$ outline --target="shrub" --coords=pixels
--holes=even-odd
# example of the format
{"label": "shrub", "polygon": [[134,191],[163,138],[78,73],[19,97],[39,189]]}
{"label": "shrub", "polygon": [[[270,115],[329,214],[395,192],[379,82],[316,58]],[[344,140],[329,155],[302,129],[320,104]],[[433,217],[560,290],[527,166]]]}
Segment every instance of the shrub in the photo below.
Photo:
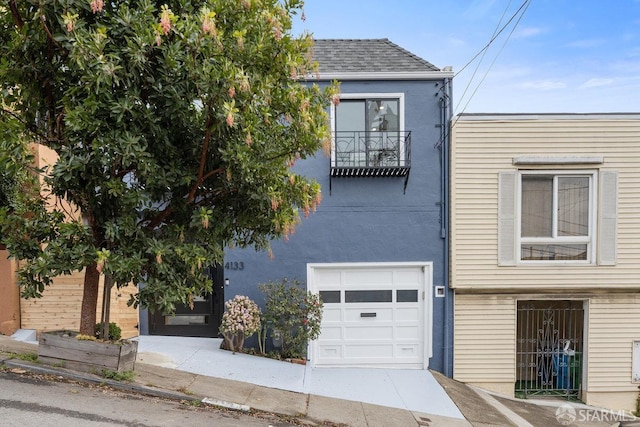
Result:
{"label": "shrub", "polygon": [[[286,358],[306,358],[308,341],[317,339],[320,334],[320,326],[322,318],[322,311],[323,305],[318,294],[309,293],[304,286],[296,280],[283,279],[279,282],[272,282],[259,285],[259,289],[266,295],[265,310],[263,316],[263,323],[266,328],[271,328],[272,338],[274,333],[282,340],[281,355]],[[266,336],[266,331],[262,334]]]}
{"label": "shrub", "polygon": [[[121,339],[121,328],[115,323],[110,321],[109,326],[108,336],[108,340],[116,341]],[[95,338],[99,338],[102,325],[101,321],[100,323],[95,324]]]}
{"label": "shrub", "polygon": [[261,321],[260,317],[261,313],[259,307],[251,300],[245,296],[237,295],[233,298],[225,303],[225,311],[223,315],[220,330],[224,338],[226,347],[233,352],[242,351],[245,338],[249,337],[255,333],[260,329]]}

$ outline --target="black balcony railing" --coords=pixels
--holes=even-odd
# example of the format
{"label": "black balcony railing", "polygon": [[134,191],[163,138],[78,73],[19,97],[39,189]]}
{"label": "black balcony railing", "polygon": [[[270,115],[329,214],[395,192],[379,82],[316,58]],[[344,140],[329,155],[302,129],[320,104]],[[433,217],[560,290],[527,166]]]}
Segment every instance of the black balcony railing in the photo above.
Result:
{"label": "black balcony railing", "polygon": [[405,188],[411,165],[411,131],[337,131],[334,136],[334,151],[331,157],[331,177],[370,177],[374,176],[389,177],[405,177]]}

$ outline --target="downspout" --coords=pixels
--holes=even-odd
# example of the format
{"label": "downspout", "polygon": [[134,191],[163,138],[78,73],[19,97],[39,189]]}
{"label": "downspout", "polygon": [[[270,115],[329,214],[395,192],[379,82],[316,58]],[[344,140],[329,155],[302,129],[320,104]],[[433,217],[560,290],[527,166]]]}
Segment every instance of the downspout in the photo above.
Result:
{"label": "downspout", "polygon": [[452,320],[450,321],[453,311],[453,300],[451,296],[449,284],[449,243],[448,229],[449,221],[448,209],[449,203],[449,160],[450,134],[449,129],[451,118],[452,89],[451,78],[445,78],[443,82],[442,94],[439,100],[441,112],[440,121],[440,141],[439,146],[441,165],[441,192],[440,211],[441,223],[440,236],[443,242],[444,264],[443,285],[445,289],[444,315],[443,336],[443,348],[444,374],[448,377],[452,377],[452,342],[451,338],[452,328]]}

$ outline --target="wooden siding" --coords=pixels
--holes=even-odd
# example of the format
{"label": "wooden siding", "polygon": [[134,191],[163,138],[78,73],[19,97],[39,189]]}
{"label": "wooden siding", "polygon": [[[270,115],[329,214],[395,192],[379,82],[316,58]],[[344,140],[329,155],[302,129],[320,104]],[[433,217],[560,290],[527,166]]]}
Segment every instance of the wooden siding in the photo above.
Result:
{"label": "wooden siding", "polygon": [[[453,125],[451,180],[451,283],[454,288],[472,290],[505,289],[526,291],[560,289],[619,288],[625,290],[640,289],[640,222],[640,116],[635,119],[596,118],[590,119],[566,119],[556,120],[542,117],[536,120],[511,119],[481,120],[459,120]],[[575,169],[598,169],[602,171],[617,171],[619,175],[617,254],[616,264],[611,266],[596,265],[528,266],[498,266],[498,176],[500,172],[514,171],[518,168],[512,164],[513,158],[520,156],[566,157],[587,156],[602,156],[605,163],[597,165],[571,165]],[[528,167],[562,169],[557,167]]]}
{"label": "wooden siding", "polygon": [[516,323],[516,303],[514,297],[489,295],[456,295],[454,313],[454,378],[460,381],[472,383],[505,383],[513,385],[515,381],[515,345]]}
{"label": "wooden siding", "polygon": [[[65,329],[79,331],[80,312],[82,297],[84,272],[65,276],[56,277],[53,284],[45,289],[42,298],[28,299],[21,299],[20,307],[21,313],[21,329],[34,329],[39,332]],[[130,293],[135,291],[135,287],[131,286],[119,290],[113,288],[111,298],[111,321],[121,326],[123,339],[140,335],[137,329],[138,321],[138,310],[126,306]],[[98,303],[97,318],[99,322],[102,296],[100,294]]]}
{"label": "wooden siding", "polygon": [[638,384],[632,382],[632,349],[634,340],[640,340],[640,295],[615,295],[604,297],[592,298],[589,303],[588,338],[588,392],[634,392],[637,396]]}
{"label": "wooden siding", "polygon": [[80,308],[82,296],[83,274],[77,273],[69,276],[61,276],[54,279],[54,283],[44,290],[43,298],[21,299],[21,317],[23,329],[34,329],[39,332],[45,331],[66,329],[79,331]]}

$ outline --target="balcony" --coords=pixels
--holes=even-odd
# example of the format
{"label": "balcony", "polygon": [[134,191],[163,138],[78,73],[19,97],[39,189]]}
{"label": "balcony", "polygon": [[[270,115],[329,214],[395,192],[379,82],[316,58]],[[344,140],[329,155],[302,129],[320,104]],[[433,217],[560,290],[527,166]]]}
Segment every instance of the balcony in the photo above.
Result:
{"label": "balcony", "polygon": [[343,131],[335,133],[335,143],[331,161],[331,176],[404,176],[408,174],[410,169],[411,139],[411,132],[400,132],[394,131],[384,132],[362,131]]}
{"label": "balcony", "polygon": [[335,133],[334,140],[334,151],[331,157],[330,177],[405,177],[405,189],[410,170],[411,150],[411,132],[387,131],[340,131]]}

